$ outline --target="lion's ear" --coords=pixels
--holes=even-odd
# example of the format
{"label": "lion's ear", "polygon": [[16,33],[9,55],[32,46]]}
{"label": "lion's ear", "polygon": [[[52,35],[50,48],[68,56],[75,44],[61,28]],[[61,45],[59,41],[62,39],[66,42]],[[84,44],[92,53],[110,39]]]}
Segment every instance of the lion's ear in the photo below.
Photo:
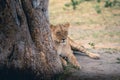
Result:
{"label": "lion's ear", "polygon": [[68,23],[65,23],[65,27],[69,28],[70,24],[71,23],[66,22]]}
{"label": "lion's ear", "polygon": [[50,23],[50,28],[53,32],[55,30],[55,26],[51,24]]}

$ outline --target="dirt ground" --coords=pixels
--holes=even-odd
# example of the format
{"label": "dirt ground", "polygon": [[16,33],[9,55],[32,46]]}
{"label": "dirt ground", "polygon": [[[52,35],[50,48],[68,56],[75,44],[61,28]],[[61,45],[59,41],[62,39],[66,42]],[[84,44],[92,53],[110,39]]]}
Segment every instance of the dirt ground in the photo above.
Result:
{"label": "dirt ground", "polygon": [[[120,45],[119,40],[117,43],[113,41],[113,42],[108,41],[110,40],[102,41],[104,38],[103,39],[98,37],[98,38],[94,38],[94,39],[90,37],[86,38],[82,39],[84,40],[81,39],[80,34],[81,31],[83,30],[83,34],[84,34],[86,29],[82,29],[84,27],[80,28],[82,27],[73,27],[71,28],[70,29],[70,37],[79,43],[79,42],[81,43],[88,49],[92,52],[100,54],[100,59],[97,60],[93,59],[92,59],[88,57],[82,53],[80,53],[76,54],[76,56],[79,62],[82,67],[82,69],[80,70],[76,70],[72,73],[71,74],[67,79],[68,80],[120,80]],[[93,41],[97,41],[98,39],[101,41],[95,42],[96,46],[95,44],[95,49],[92,49],[90,45],[89,46],[88,42]],[[86,33],[91,35],[91,33],[87,32]],[[105,31],[103,27],[102,26],[102,30],[104,30]],[[93,30],[95,30],[95,28],[90,29]],[[112,36],[111,38],[113,39]],[[79,36],[80,38],[78,38]]]}
{"label": "dirt ground", "polygon": [[98,49],[100,50],[89,50],[92,52],[100,54],[101,57],[98,60],[92,59],[82,54],[76,54],[76,56],[79,62],[82,67],[82,69],[81,70],[77,70],[72,73],[70,77],[69,75],[69,79],[68,77],[67,80],[120,80],[120,61],[118,60],[120,57],[120,51],[116,50]]}

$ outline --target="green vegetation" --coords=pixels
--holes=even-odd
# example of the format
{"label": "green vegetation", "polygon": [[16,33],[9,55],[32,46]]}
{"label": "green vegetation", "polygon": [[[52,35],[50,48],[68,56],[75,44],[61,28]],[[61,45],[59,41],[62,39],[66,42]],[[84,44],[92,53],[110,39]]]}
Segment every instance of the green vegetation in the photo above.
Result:
{"label": "green vegetation", "polygon": [[69,65],[64,67],[64,72],[63,72],[60,74],[56,76],[55,80],[67,80],[65,79],[72,75],[72,72],[76,70],[77,70],[77,68],[70,64]]}
{"label": "green vegetation", "polygon": [[76,10],[77,6],[85,0],[71,0],[71,2],[65,4],[66,7],[68,7],[72,6],[73,10]]}
{"label": "green vegetation", "polygon": [[117,58],[117,62],[116,63],[120,64],[120,58]]}
{"label": "green vegetation", "polygon": [[120,58],[117,58],[117,62],[116,63],[120,64]]}
{"label": "green vegetation", "polygon": [[101,13],[101,9],[99,5],[97,5],[96,4],[95,9],[97,13]]}
{"label": "green vegetation", "polygon": [[[97,1],[95,0],[71,0],[71,2],[65,4],[66,7],[68,7],[72,6],[74,11],[75,10],[77,9],[77,5],[78,7],[80,3],[87,1],[94,1],[98,2],[98,3],[103,2],[104,2],[104,7],[107,7],[105,8],[109,7],[113,7],[117,6],[120,7],[120,1],[118,0],[102,0],[104,1],[98,0]],[[99,12],[98,11],[98,13],[99,13]],[[96,3],[96,4],[97,4],[97,3]]]}
{"label": "green vegetation", "polygon": [[95,48],[95,43],[91,42],[87,43],[93,48]]}

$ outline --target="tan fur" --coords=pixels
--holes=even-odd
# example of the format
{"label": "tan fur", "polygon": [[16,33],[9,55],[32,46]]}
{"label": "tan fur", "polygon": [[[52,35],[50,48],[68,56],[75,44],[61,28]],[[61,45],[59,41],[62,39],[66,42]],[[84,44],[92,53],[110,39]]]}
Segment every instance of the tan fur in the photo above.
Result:
{"label": "tan fur", "polygon": [[67,23],[65,24],[51,25],[50,28],[51,26],[52,37],[54,41],[56,50],[57,50],[57,52],[61,57],[62,64],[65,66],[67,66],[68,62],[69,63],[76,67],[81,68],[81,65],[80,67],[79,63],[73,53],[73,50],[77,50],[86,54],[90,57],[93,58],[99,58],[99,55],[97,54],[92,53],[86,50],[83,46],[76,43],[71,39],[68,37],[68,29],[70,25],[71,24]]}

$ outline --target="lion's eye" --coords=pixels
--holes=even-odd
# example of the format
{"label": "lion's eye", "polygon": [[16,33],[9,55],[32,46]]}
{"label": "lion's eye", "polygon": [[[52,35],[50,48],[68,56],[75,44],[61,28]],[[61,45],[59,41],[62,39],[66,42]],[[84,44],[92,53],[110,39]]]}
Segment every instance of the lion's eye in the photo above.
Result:
{"label": "lion's eye", "polygon": [[62,33],[58,32],[55,34],[59,35]]}

